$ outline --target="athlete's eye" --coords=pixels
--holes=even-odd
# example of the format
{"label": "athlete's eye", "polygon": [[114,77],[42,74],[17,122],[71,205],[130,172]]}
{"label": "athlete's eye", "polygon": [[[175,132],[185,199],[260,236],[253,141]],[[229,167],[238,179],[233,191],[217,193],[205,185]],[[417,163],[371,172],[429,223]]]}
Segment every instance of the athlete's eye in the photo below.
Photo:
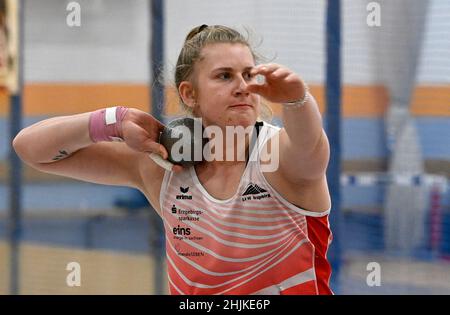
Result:
{"label": "athlete's eye", "polygon": [[243,75],[246,80],[250,80],[254,78],[254,74],[253,76],[250,72],[245,72],[244,75]]}
{"label": "athlete's eye", "polygon": [[229,79],[231,76],[229,72],[222,72],[224,73],[220,73],[218,77],[221,79]]}

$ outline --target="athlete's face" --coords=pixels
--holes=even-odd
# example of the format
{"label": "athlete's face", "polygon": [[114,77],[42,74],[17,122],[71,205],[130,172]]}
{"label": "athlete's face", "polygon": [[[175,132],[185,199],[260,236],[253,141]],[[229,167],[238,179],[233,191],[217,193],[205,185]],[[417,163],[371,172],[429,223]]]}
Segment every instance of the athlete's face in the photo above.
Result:
{"label": "athlete's face", "polygon": [[246,127],[254,124],[259,113],[260,103],[260,98],[258,94],[251,93],[246,90],[247,84],[256,82],[256,78],[250,75],[250,71],[255,64],[251,51],[247,46],[240,44],[219,43],[207,45],[202,50],[200,60],[196,63],[194,68],[195,84],[195,95],[196,103],[195,113],[202,118],[205,126],[212,125],[218,125],[219,127],[240,125]]}

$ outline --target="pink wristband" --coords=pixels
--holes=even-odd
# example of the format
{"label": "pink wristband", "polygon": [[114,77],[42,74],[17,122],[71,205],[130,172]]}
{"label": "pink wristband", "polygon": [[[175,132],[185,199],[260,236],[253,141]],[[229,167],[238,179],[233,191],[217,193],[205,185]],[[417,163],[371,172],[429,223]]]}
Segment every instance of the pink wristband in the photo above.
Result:
{"label": "pink wristband", "polygon": [[121,106],[116,107],[112,107],[98,110],[91,113],[89,120],[89,133],[90,137],[93,142],[106,141],[123,141],[122,128],[122,122],[128,109],[128,108]]}

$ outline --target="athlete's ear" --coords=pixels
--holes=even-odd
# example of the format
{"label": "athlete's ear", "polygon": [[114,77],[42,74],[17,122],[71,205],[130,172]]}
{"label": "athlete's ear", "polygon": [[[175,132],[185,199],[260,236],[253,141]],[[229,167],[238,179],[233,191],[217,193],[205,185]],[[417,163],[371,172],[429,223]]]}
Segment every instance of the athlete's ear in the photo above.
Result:
{"label": "athlete's ear", "polygon": [[194,87],[192,83],[188,81],[182,81],[178,88],[179,94],[184,104],[193,109],[196,103],[196,98],[195,91]]}

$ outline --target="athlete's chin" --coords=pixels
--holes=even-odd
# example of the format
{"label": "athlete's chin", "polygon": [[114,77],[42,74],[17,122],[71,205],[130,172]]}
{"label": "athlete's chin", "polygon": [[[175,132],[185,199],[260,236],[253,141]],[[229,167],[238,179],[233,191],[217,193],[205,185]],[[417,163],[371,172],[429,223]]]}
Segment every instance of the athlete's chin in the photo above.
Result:
{"label": "athlete's chin", "polygon": [[248,114],[228,115],[228,117],[226,121],[226,125],[237,126],[241,126],[245,127],[254,125],[256,121],[257,116],[253,113],[248,113]]}
{"label": "athlete's chin", "polygon": [[247,119],[235,119],[230,121],[225,125],[232,126],[241,126],[245,128],[249,126],[253,126],[255,124],[256,120],[256,118],[251,118]]}

